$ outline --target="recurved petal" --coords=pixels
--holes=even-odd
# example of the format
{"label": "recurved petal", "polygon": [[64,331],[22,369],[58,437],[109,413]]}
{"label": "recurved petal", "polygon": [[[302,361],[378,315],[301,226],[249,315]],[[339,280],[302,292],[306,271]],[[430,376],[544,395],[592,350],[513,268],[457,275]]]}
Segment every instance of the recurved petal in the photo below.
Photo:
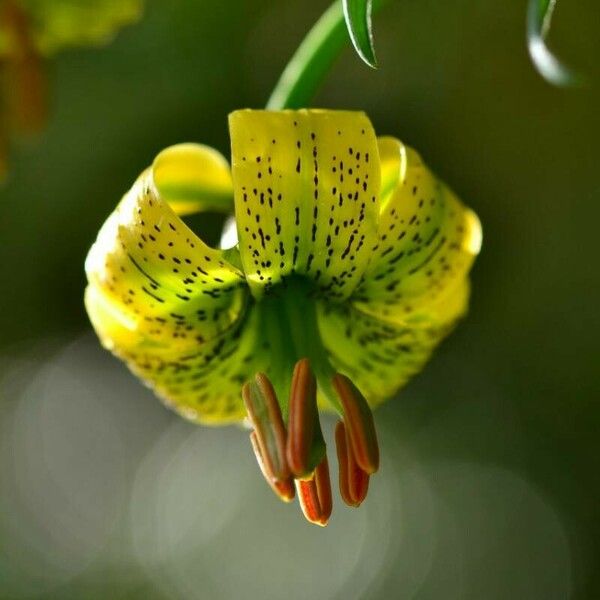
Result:
{"label": "recurved petal", "polygon": [[308,110],[278,112],[242,110],[231,114],[229,119],[232,147],[232,161],[236,214],[242,260],[253,294],[258,297],[286,276],[295,273],[308,276],[332,299],[345,299],[354,290],[367,266],[376,237],[380,175],[377,143],[371,123],[363,113],[342,111]]}
{"label": "recurved petal", "polygon": [[449,319],[443,315],[444,298],[450,297],[466,277],[481,244],[481,228],[477,216],[462,204],[458,199],[427,167],[415,151],[392,138],[381,138],[379,142],[386,188],[391,190],[381,199],[377,243],[373,249],[373,256],[362,283],[352,299],[360,310],[396,324],[421,321],[428,323],[430,308],[435,306],[443,322]]}
{"label": "recurved petal", "polygon": [[86,294],[86,306],[96,330],[106,345],[127,364],[131,371],[144,381],[167,405],[189,420],[205,424],[216,425],[242,421],[246,414],[240,392],[242,385],[257,372],[267,367],[265,354],[260,351],[262,342],[258,311],[249,310],[245,319],[214,338],[187,349],[175,346],[163,350],[142,344],[131,345],[131,328],[120,313],[104,302],[104,297],[91,286],[87,287]]}
{"label": "recurved petal", "polygon": [[396,139],[391,137],[378,137],[377,141],[379,150],[381,177],[380,200],[380,210],[404,176],[403,170],[406,166],[406,147]]}
{"label": "recurved petal", "polygon": [[152,168],[143,173],[104,224],[86,260],[86,268],[89,284],[104,296],[104,303],[109,305],[133,326],[128,345],[160,348],[193,347],[216,336],[230,327],[239,320],[245,308],[247,292],[242,272],[224,259],[223,252],[209,247],[179,219],[155,184],[154,172]]}
{"label": "recurved petal", "polygon": [[153,162],[153,175],[155,186],[162,198],[167,199],[170,206],[178,215],[186,215],[201,211],[233,212],[233,188],[230,168],[226,159],[217,151],[209,146],[192,143],[185,143],[172,146],[160,152]]}
{"label": "recurved petal", "polygon": [[[251,355],[251,340],[246,337],[247,353],[240,354],[241,325],[246,317],[249,294],[241,271],[224,259],[223,252],[209,247],[185,225],[168,204],[169,196],[162,195],[155,182],[154,167],[144,172],[105,223],[86,260],[87,283],[86,306],[92,322],[103,344],[121,357],[163,396],[191,414],[200,414],[199,403],[212,409],[213,395],[230,398],[240,416],[244,412],[239,398],[240,378],[233,359],[227,366],[222,358],[236,355],[236,361]],[[212,375],[218,383],[217,373],[221,371],[226,381],[236,380],[236,397],[226,395],[218,384],[210,390],[203,384]],[[171,173],[185,173],[186,157],[179,155],[181,166],[175,164],[178,153],[169,156]],[[208,419],[208,409],[196,418]],[[197,394],[188,404],[190,390]]]}
{"label": "recurved petal", "polygon": [[374,407],[393,396],[410,378],[421,370],[438,344],[452,329],[455,323],[465,310],[468,296],[468,282],[464,279],[439,306],[430,306],[430,319],[416,324],[408,323],[403,325],[384,321],[365,313],[348,303],[341,305],[322,302],[318,308],[318,320],[321,337],[333,368],[349,377],[364,395],[370,406]]}

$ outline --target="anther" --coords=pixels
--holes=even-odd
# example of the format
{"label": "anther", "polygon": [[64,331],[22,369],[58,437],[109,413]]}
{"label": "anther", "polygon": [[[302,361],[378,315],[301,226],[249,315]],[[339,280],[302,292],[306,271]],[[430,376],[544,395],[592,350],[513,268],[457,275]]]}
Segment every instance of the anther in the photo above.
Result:
{"label": "anther", "polygon": [[349,379],[338,372],[332,379],[332,384],[341,402],[344,413],[343,419],[348,440],[352,448],[353,455],[359,467],[368,474],[376,472],[379,466],[379,450],[372,412],[365,398]]}
{"label": "anther", "polygon": [[263,459],[257,437],[256,432],[252,431],[250,435],[251,443],[258,463],[263,476],[274,492],[283,502],[291,502],[294,498],[295,494],[295,490],[292,478],[290,477],[287,479],[279,481],[273,478],[272,474],[268,472]]}
{"label": "anther", "polygon": [[296,363],[291,381],[289,408],[288,431],[286,455],[289,467],[296,477],[302,477],[311,472],[315,465],[311,463],[311,452],[315,435],[315,430],[319,427],[316,397],[316,380],[311,370],[309,361],[305,358]]}
{"label": "anther", "polygon": [[369,479],[369,474],[362,470],[356,461],[352,447],[349,442],[347,433],[343,422],[339,421],[336,427],[335,434],[336,445],[339,467],[339,483],[340,493],[344,502],[349,506],[358,507],[366,497],[368,491]]}
{"label": "anther", "polygon": [[242,396],[251,422],[254,428],[254,435],[251,439],[262,471],[269,483],[290,481],[291,474],[287,465],[285,454],[286,442],[286,433],[281,412],[274,389],[266,375],[259,373],[255,376],[255,381],[246,383],[242,389]]}
{"label": "anther", "polygon": [[310,479],[297,479],[296,484],[299,500],[304,516],[310,522],[322,526],[326,526],[331,515],[332,509],[332,496],[327,457],[325,456],[316,468]]}

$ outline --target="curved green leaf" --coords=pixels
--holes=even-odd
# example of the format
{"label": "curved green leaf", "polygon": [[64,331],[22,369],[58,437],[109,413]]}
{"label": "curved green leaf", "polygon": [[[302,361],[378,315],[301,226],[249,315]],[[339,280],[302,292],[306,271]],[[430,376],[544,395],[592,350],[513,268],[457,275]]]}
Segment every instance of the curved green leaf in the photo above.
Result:
{"label": "curved green leaf", "polygon": [[344,45],[347,38],[344,26],[343,14],[340,3],[336,0],[320,18],[306,36],[288,63],[276,85],[267,103],[267,108],[273,110],[301,108],[307,105],[321,82],[331,67]]}
{"label": "curved green leaf", "polygon": [[361,58],[366,64],[373,68],[377,68],[377,62],[374,49],[371,21],[371,0],[343,0],[343,8],[344,16],[347,28],[354,47]]}
{"label": "curved green leaf", "polygon": [[[294,109],[309,106],[312,97],[344,47],[348,40],[342,4],[342,0],[335,0],[328,10],[323,14],[306,36],[288,63],[276,85],[267,103],[267,108],[271,110]],[[387,0],[374,0],[372,10],[376,11],[384,5]]]}
{"label": "curved green leaf", "polygon": [[527,27],[528,50],[535,67],[545,80],[552,84],[560,86],[568,86],[575,85],[581,82],[580,77],[565,66],[556,58],[548,48],[545,41],[549,31],[553,14],[557,0],[529,0]]}

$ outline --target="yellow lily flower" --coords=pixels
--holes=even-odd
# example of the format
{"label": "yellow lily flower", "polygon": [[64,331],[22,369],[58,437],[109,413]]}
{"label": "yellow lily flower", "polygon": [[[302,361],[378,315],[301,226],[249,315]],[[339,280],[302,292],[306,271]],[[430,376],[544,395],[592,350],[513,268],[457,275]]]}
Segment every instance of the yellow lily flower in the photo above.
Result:
{"label": "yellow lily flower", "polygon": [[[285,501],[294,498],[294,479],[306,517],[324,526],[332,509],[328,469],[317,409],[336,411],[343,419],[336,432],[342,498],[355,507],[366,497],[369,476],[378,469],[378,449],[371,408],[392,396],[424,363],[466,310],[469,293],[468,273],[482,241],[479,219],[426,167],[417,153],[392,137],[377,137],[367,116],[359,112],[318,110],[281,111],[239,110],[229,116],[233,166],[215,150],[198,144],[184,144],[165,149],[139,178],[105,223],[86,260],[87,286],[85,300],[90,319],[103,345],[117,355],[171,407],[191,421],[208,424],[241,422],[248,417],[253,429],[251,440],[263,473],[275,492]],[[211,249],[178,216],[202,210],[234,210],[238,243],[230,249]]]}

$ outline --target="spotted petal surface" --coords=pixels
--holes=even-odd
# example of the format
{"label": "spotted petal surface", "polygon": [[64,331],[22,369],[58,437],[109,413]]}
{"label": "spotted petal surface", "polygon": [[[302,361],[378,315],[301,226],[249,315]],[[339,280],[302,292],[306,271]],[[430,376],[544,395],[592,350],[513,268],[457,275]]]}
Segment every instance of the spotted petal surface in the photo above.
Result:
{"label": "spotted petal surface", "polygon": [[[155,166],[144,172],[104,225],[85,262],[89,284],[86,293],[86,306],[93,324],[104,345],[126,360],[130,366],[181,410],[204,420],[220,411],[215,401],[241,410],[239,399],[239,370],[251,366],[247,357],[249,341],[242,345],[240,327],[247,317],[249,297],[242,272],[224,259],[223,252],[209,247],[186,226],[169,206],[170,196],[159,191],[190,189],[186,169],[172,165],[168,171],[170,186],[161,185],[164,160],[158,160]],[[200,164],[204,147],[186,145],[170,151],[170,158],[184,165]],[[235,379],[235,393],[223,391]],[[174,185],[177,173],[181,174],[181,186]],[[199,204],[203,202],[201,189],[196,199]],[[205,380],[211,376],[213,385],[208,387]],[[176,193],[172,198],[178,203],[180,196]],[[229,367],[222,359],[229,356]]]}
{"label": "spotted petal surface", "polygon": [[[187,418],[204,423],[224,423],[243,420],[245,413],[240,394],[241,386],[258,372],[265,371],[275,384],[285,416],[292,368],[299,359],[309,357],[319,382],[319,406],[340,409],[329,382],[336,371],[349,377],[373,407],[388,398],[422,368],[438,344],[466,312],[469,294],[468,273],[481,243],[479,219],[427,167],[416,152],[393,138],[376,138],[368,118],[362,113],[314,110],[272,112],[243,110],[231,113],[232,172],[223,156],[204,145],[184,144],[163,151],[132,187],[102,228],[85,264],[87,273],[86,307],[100,339],[169,404]],[[227,211],[233,195],[239,244],[230,250],[211,249],[182,222],[178,215],[205,210]]]}
{"label": "spotted petal surface", "polygon": [[[381,199],[378,223],[378,237],[369,266],[360,287],[354,295],[355,306],[362,311],[396,324],[415,323],[422,318],[426,322],[430,316],[430,307],[436,306],[440,310],[445,296],[452,294],[455,288],[464,282],[481,244],[481,228],[477,216],[460,202],[453,192],[430,171],[416,152],[393,138],[380,138],[379,143],[383,165],[397,164],[397,168],[387,168],[396,180],[389,194]],[[439,314],[437,319],[446,320],[445,315]]]}
{"label": "spotted petal surface", "polygon": [[232,113],[229,120],[232,148],[232,164],[237,225],[244,271],[255,296],[259,297],[287,276],[296,273],[312,279],[329,298],[339,300],[347,298],[358,284],[370,260],[372,246],[376,239],[380,175],[377,143],[371,123],[364,113],[341,111],[308,110],[275,112],[242,110]]}
{"label": "spotted petal surface", "polygon": [[323,302],[319,307],[319,329],[326,352],[333,367],[351,378],[365,396],[369,404],[374,407],[391,397],[418,372],[422,369],[436,347],[452,330],[458,318],[464,314],[468,298],[469,284],[465,281],[457,286],[439,309],[432,313],[436,315],[443,311],[445,319],[433,318],[422,321],[419,325],[409,324],[401,325],[386,321],[365,313],[351,304],[338,305]]}
{"label": "spotted petal surface", "polygon": [[422,368],[439,342],[448,334],[467,309],[469,293],[468,272],[480,247],[481,231],[478,219],[425,165],[417,153],[394,138],[379,138],[382,183],[379,207],[377,242],[372,246],[372,257],[361,283],[347,304],[340,307],[323,301],[319,308],[319,327],[324,346],[334,367],[351,378],[374,406],[392,395]]}

